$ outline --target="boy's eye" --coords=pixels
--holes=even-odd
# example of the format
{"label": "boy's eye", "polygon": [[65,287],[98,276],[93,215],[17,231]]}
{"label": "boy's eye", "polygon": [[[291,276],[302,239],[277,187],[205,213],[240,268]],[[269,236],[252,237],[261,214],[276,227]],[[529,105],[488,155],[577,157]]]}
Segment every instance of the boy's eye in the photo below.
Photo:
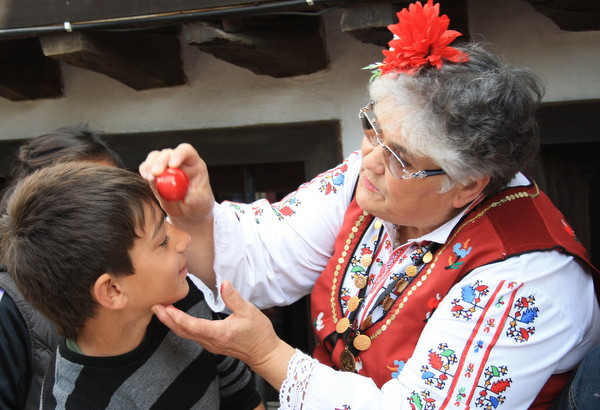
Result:
{"label": "boy's eye", "polygon": [[166,247],[170,240],[170,237],[167,235],[166,234],[163,240],[160,244],[161,247]]}

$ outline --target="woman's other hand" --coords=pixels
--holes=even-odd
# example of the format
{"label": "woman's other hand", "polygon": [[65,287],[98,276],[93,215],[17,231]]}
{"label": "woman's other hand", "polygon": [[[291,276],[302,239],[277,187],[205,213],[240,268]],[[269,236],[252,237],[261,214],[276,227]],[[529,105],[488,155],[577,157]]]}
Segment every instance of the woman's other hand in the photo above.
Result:
{"label": "woman's other hand", "polygon": [[286,376],[288,362],[296,351],[276,335],[271,322],[263,313],[250,303],[243,299],[228,281],[224,281],[221,287],[222,298],[232,314],[223,320],[208,320],[193,317],[171,306],[155,305],[153,310],[157,317],[177,335],[195,341],[211,352],[235,357],[245,362],[275,388],[279,389]]}

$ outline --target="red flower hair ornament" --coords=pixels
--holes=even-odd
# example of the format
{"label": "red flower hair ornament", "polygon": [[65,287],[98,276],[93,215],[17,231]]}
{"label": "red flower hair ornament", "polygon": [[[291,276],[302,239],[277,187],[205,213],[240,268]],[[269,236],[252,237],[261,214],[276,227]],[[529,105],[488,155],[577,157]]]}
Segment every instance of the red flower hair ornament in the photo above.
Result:
{"label": "red flower hair ornament", "polygon": [[467,54],[449,46],[450,43],[463,34],[454,30],[448,30],[450,19],[445,15],[439,16],[439,4],[433,4],[433,0],[429,0],[424,6],[418,1],[401,10],[397,15],[400,22],[388,26],[389,30],[394,34],[394,38],[389,42],[389,50],[382,51],[385,57],[383,61],[369,65],[365,69],[372,70],[372,78],[391,72],[401,72],[411,76],[422,68],[430,66],[440,69],[444,59],[454,62],[466,62],[469,58]]}

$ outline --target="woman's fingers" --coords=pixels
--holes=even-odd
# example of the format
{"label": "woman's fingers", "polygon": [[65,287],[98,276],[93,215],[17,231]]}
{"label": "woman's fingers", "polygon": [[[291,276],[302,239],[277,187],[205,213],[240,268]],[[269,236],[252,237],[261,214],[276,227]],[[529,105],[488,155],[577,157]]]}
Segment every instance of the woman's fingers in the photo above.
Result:
{"label": "woman's fingers", "polygon": [[159,319],[177,335],[195,341],[213,353],[228,355],[241,359],[251,365],[262,360],[277,343],[278,338],[269,319],[253,305],[242,298],[238,291],[234,289],[230,282],[224,281],[221,288],[222,297],[225,303],[232,312],[228,317],[222,320],[207,320],[194,317],[171,306],[156,305],[152,309]]}
{"label": "woman's fingers", "polygon": [[155,305],[152,309],[158,318],[176,334],[179,336],[198,342],[209,350],[214,344],[214,340],[220,339],[220,333],[217,328],[219,327],[221,321],[215,321],[193,317],[186,313],[172,306]]}

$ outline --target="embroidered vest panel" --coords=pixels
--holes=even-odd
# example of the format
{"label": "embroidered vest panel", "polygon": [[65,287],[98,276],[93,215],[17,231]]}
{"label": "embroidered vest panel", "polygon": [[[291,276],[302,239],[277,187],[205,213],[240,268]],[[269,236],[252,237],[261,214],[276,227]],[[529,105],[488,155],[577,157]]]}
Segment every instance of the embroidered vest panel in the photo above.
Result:
{"label": "embroidered vest panel", "polygon": [[[436,252],[432,261],[425,265],[413,282],[404,290],[383,318],[365,329],[363,333],[371,338],[372,346],[358,354],[361,364],[357,369],[357,373],[371,378],[380,387],[392,377],[397,361],[405,361],[411,357],[428,316],[436,305],[439,297],[443,298],[454,285],[475,268],[506,259],[523,253],[556,249],[576,257],[589,264],[585,249],[577,239],[562,215],[536,186],[507,189],[485,200],[464,216],[451,233],[447,242]],[[343,315],[340,302],[340,289],[348,266],[349,260],[360,244],[360,236],[373,221],[373,217],[364,213],[354,200],[347,210],[341,231],[336,240],[333,256],[317,281],[312,293],[311,304],[312,316],[318,343],[313,354],[320,362],[341,370],[340,356],[346,345],[336,332],[336,324]],[[476,243],[476,247],[469,246]]]}

